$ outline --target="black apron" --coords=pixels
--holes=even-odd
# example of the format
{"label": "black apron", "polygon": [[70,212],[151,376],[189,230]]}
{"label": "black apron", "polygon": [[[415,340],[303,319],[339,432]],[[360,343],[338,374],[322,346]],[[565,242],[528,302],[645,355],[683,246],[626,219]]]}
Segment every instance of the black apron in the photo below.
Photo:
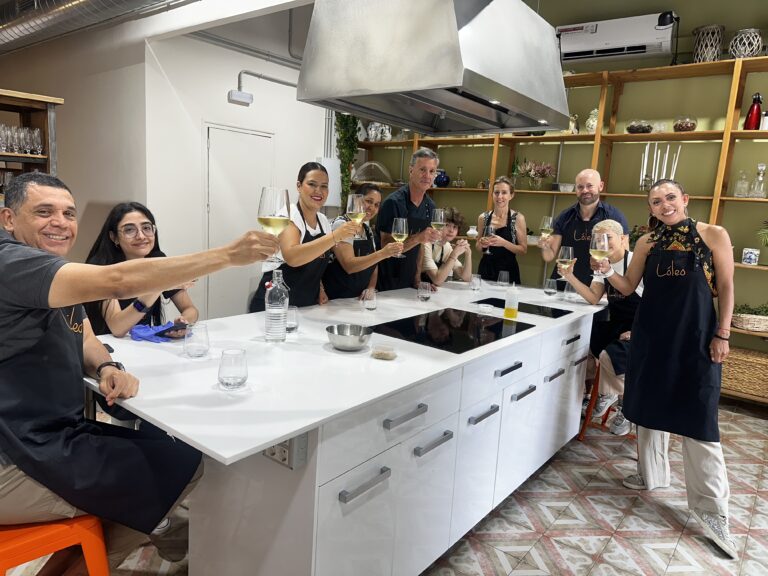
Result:
{"label": "black apron", "polygon": [[[414,287],[420,251],[420,246],[416,245],[403,254],[404,258],[397,258],[393,257],[380,262],[377,283],[377,288],[382,291]],[[432,225],[429,216],[425,219],[415,217],[409,214],[407,218],[409,234],[415,234]],[[422,202],[426,202],[426,198]]]}
{"label": "black apron", "polygon": [[0,363],[0,442],[2,450],[19,469],[79,509],[148,534],[167,514],[199,466],[201,453],[155,429],[138,431],[84,420],[83,346],[82,325],[85,311],[78,307],[53,310],[40,340],[28,350]]}
{"label": "black apron", "polygon": [[[435,263],[438,268],[443,264],[445,249],[443,243],[440,247],[441,249],[439,258],[434,260]],[[429,276],[426,272],[422,272],[421,277],[421,282],[431,282],[431,278]],[[424,249],[426,250],[426,244]]]}
{"label": "black apron", "polygon": [[[722,365],[711,361],[709,347],[717,326],[717,321],[711,289],[705,277],[699,255],[695,251],[662,250],[658,243],[649,251],[644,274],[644,291],[632,329],[629,364],[625,380],[624,413],[629,420],[646,428],[665,431],[707,442],[719,442],[718,411]],[[692,221],[690,226],[693,244],[699,236]]]}
{"label": "black apron", "polygon": [[[588,286],[590,285],[593,272],[590,266],[590,257],[589,252],[592,228],[597,222],[597,220],[584,221],[579,214],[577,209],[577,216],[571,220],[563,231],[563,235],[561,241],[561,246],[572,246],[574,256],[577,260],[574,269],[574,275],[583,283]],[[551,276],[554,280],[562,278],[557,271],[556,261]],[[558,283],[564,286],[565,283]]]}
{"label": "black apron", "polygon": [[[509,283],[521,284],[519,266],[515,254],[503,247],[490,246],[489,249],[491,253],[487,254],[483,253],[481,260],[478,266],[478,271],[482,279],[496,281],[500,271],[507,271],[509,274]],[[515,222],[518,214],[510,209],[506,226],[496,229],[494,233],[500,237],[516,245],[517,243]],[[492,219],[493,211],[488,211],[485,216],[484,227],[488,226]]]}
{"label": "black apron", "polygon": [[[338,260],[334,257],[323,274],[323,283],[325,291],[329,299],[358,297],[368,286],[376,266],[375,264],[364,270],[350,274],[346,272]],[[353,240],[352,246],[355,257],[363,257],[376,252],[376,247],[373,232],[367,223],[363,223],[365,238]]]}
{"label": "black apron", "polygon": [[[318,304],[321,280],[330,260],[330,250],[324,253],[319,257],[301,266],[293,267],[284,262],[278,269],[283,272],[283,278],[290,290],[289,304],[299,307],[304,307]],[[259,286],[250,303],[249,312],[259,312],[265,310],[266,283],[271,282],[273,274],[270,270],[264,274]],[[319,217],[317,222],[321,232],[315,236],[311,235],[302,211],[297,203],[297,207],[305,226],[305,232],[300,244],[307,243],[325,236],[325,232],[322,228]]]}

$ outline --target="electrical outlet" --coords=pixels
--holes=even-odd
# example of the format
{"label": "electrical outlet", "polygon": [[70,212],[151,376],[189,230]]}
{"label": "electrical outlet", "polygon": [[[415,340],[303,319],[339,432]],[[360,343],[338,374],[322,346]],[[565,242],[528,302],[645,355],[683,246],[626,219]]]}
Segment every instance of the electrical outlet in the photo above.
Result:
{"label": "electrical outlet", "polygon": [[305,465],[307,461],[308,441],[308,432],[282,442],[276,445],[269,447],[263,451],[263,455],[291,469],[295,469]]}

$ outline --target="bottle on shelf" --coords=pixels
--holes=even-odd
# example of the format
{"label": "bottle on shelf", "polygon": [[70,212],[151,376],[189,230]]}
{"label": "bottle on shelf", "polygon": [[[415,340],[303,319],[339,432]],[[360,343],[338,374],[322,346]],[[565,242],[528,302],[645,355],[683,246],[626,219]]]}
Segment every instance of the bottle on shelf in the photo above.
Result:
{"label": "bottle on shelf", "polygon": [[750,198],[766,198],[766,189],[765,176],[766,164],[760,163],[757,167],[757,175],[750,186],[749,195]]}
{"label": "bottle on shelf", "polygon": [[459,166],[457,169],[457,175],[453,182],[453,186],[459,188],[465,188],[466,184],[463,178],[463,167]]}
{"label": "bottle on shelf", "polygon": [[274,270],[272,282],[268,283],[265,298],[265,339],[269,342],[281,342],[286,340],[287,315],[289,300],[289,287],[284,283],[281,270]]}
{"label": "bottle on shelf", "polygon": [[768,111],[764,112],[761,122],[760,129],[761,130],[768,130]]}
{"label": "bottle on shelf", "polygon": [[746,173],[743,169],[739,171],[739,176],[734,184],[733,193],[734,197],[749,197],[750,183]]}
{"label": "bottle on shelf", "polygon": [[746,116],[743,128],[745,130],[758,130],[760,127],[762,115],[761,107],[762,101],[762,97],[759,92],[754,94],[752,98],[753,100]]}

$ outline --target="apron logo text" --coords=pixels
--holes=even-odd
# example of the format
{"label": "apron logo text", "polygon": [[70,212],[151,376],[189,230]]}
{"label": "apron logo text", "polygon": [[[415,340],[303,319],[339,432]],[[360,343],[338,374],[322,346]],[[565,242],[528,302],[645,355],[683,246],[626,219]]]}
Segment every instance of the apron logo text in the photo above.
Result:
{"label": "apron logo text", "polygon": [[73,307],[68,318],[63,311],[61,313],[67,325],[71,331],[75,333],[82,334],[83,332],[83,322],[76,322],[74,318],[74,313],[75,311]]}
{"label": "apron logo text", "polygon": [[684,276],[687,274],[685,269],[676,269],[673,262],[664,272],[661,272],[657,263],[656,272],[657,277],[662,278],[668,276]]}

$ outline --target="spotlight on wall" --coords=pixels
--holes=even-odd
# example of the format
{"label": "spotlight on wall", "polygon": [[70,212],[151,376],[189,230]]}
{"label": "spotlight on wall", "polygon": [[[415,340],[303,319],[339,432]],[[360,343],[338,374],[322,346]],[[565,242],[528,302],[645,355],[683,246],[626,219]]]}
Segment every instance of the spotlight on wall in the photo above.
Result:
{"label": "spotlight on wall", "polygon": [[247,107],[253,103],[253,94],[237,90],[230,90],[228,93],[228,102],[231,104],[235,104]]}
{"label": "spotlight on wall", "polygon": [[241,70],[238,75],[238,88],[228,91],[228,103],[248,107],[253,103],[254,97],[252,93],[243,91],[243,76],[246,75],[294,88],[298,85],[292,82],[258,73],[247,70]]}

